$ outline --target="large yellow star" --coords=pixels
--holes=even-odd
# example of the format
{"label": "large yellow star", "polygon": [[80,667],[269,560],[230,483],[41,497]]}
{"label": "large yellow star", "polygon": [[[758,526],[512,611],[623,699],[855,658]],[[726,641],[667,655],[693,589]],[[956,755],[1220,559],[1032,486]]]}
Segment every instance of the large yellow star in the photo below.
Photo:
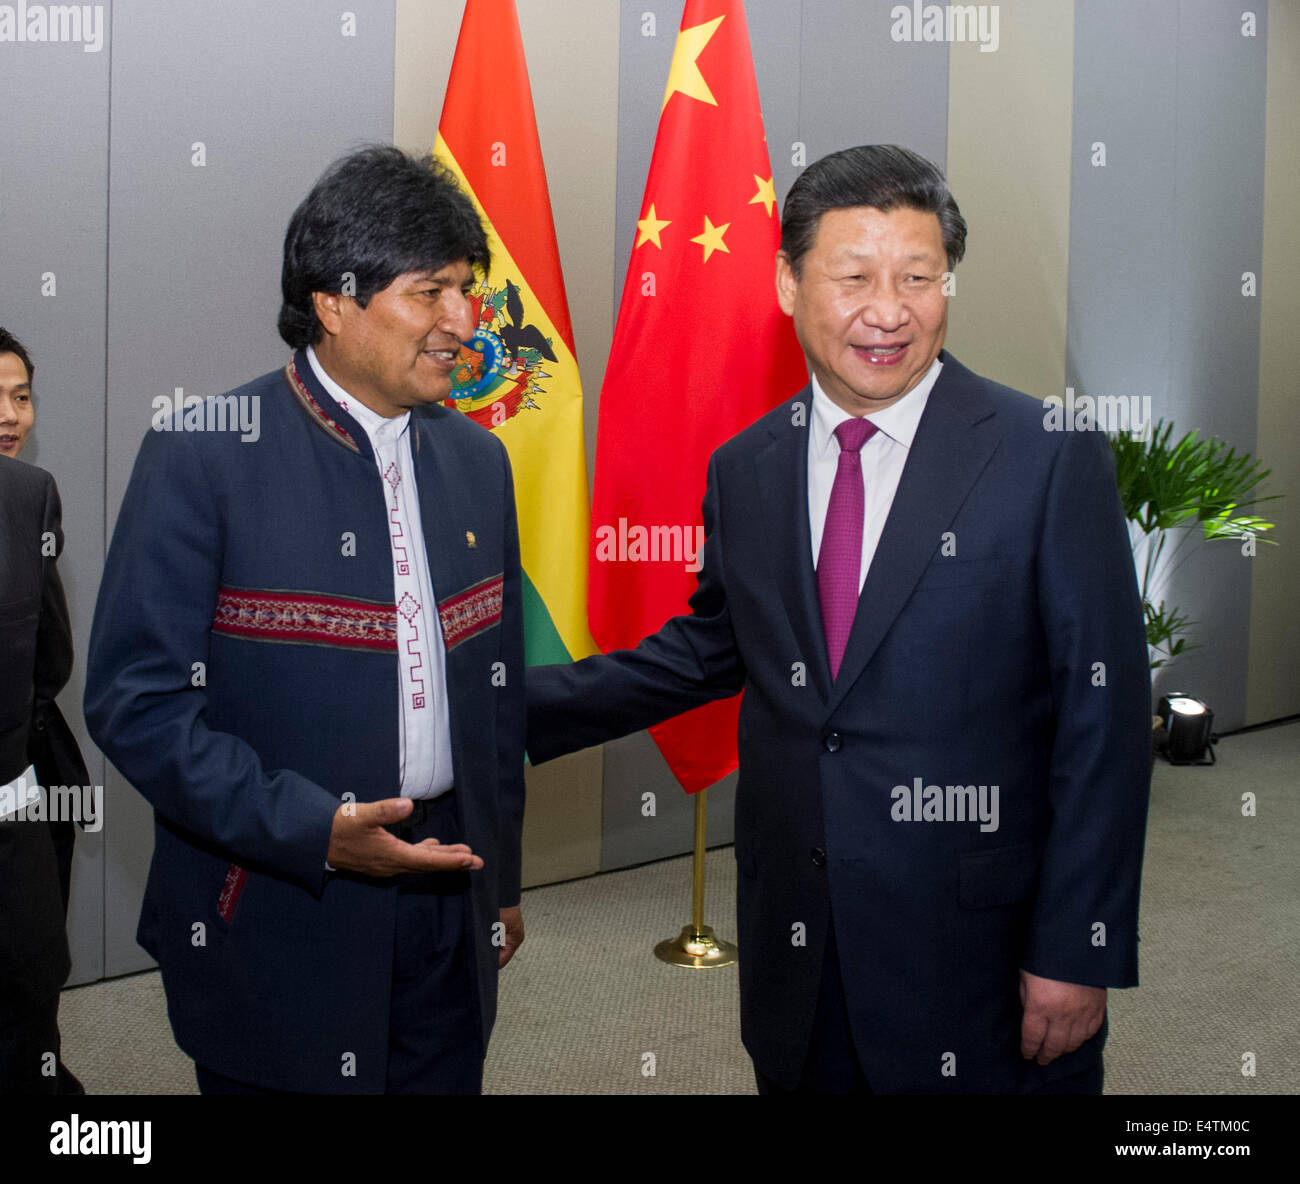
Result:
{"label": "large yellow star", "polygon": [[707,215],[704,215],[704,231],[689,241],[700,244],[704,249],[703,260],[707,262],[714,250],[719,250],[725,253],[731,253],[723,240],[723,236],[729,228],[730,223],[714,226]]}
{"label": "large yellow star", "polygon": [[649,241],[662,250],[662,245],[660,238],[661,231],[671,224],[671,220],[661,220],[657,218],[654,204],[652,203],[649,208],[647,217],[637,221],[638,236],[634,249]]}
{"label": "large yellow star", "polygon": [[755,173],[754,179],[758,186],[756,194],[751,198],[747,204],[756,204],[761,203],[765,205],[769,217],[771,217],[776,201],[773,178],[763,179]]}
{"label": "large yellow star", "polygon": [[679,92],[687,96],[717,106],[716,101],[697,65],[696,60],[726,16],[720,16],[704,24],[681,30],[677,39],[661,110],[665,108],[673,93]]}

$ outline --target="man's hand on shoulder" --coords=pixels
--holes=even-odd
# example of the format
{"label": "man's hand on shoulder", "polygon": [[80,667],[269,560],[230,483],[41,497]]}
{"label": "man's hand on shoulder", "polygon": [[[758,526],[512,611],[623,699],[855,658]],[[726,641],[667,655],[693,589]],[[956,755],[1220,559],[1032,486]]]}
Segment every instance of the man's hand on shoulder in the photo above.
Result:
{"label": "man's hand on shoulder", "polygon": [[1022,1020],[1022,1056],[1044,1066],[1061,1055],[1073,1051],[1098,1031],[1105,1014],[1107,989],[1042,978],[1020,969],[1020,996],[1024,1012]]}
{"label": "man's hand on shoulder", "polygon": [[408,872],[421,873],[483,868],[483,861],[464,844],[444,845],[432,838],[413,844],[399,839],[384,828],[400,821],[411,813],[413,805],[412,799],[399,797],[368,803],[346,803],[340,806],[334,815],[327,861],[334,869],[344,869],[376,877],[387,877]]}

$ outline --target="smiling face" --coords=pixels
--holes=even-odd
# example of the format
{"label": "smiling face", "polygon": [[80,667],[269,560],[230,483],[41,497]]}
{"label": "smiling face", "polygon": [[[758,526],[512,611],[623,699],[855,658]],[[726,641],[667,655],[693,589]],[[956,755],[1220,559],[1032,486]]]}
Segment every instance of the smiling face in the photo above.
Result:
{"label": "smiling face", "polygon": [[15,458],[23,446],[34,421],[34,408],[32,403],[29,376],[23,360],[11,352],[0,353],[0,454]]}
{"label": "smiling face", "polygon": [[353,298],[334,293],[313,292],[316,313],[325,333],[314,347],[321,364],[335,381],[381,416],[394,417],[414,407],[440,402],[450,396],[452,371],[462,342],[473,336],[474,324],[468,293],[475,283],[471,266],[463,260],[448,264],[437,271],[404,273],[371,297],[364,309]]}
{"label": "smiling face", "polygon": [[905,207],[884,212],[870,205],[829,210],[821,216],[813,244],[802,259],[798,277],[783,252],[777,255],[777,293],[782,311],[793,317],[796,334],[822,389],[835,404],[856,417],[881,410],[902,398],[921,381],[940,351],[946,334],[947,298],[943,291],[947,260],[937,215]]}

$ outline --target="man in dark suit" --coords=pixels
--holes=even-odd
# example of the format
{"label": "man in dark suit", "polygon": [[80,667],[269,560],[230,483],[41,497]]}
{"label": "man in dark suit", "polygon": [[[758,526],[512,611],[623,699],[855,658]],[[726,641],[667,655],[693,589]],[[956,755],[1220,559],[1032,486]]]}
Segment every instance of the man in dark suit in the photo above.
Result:
{"label": "man in dark suit", "polygon": [[487,239],[471,202],[442,168],[389,148],[365,148],[335,163],[294,213],[285,240],[279,332],[295,352],[289,364],[224,396],[181,408],[157,407],[121,509],[95,612],[85,706],[92,736],[155,809],[155,847],[138,938],[160,963],[176,1040],[196,1061],[203,1093],[477,1093],[496,1009],[496,974],[524,938],[519,908],[522,811],[523,663],[521,585],[512,479],[504,446],[460,413],[444,408],[461,342],[473,334],[469,291],[488,260]]}
{"label": "man in dark suit", "polygon": [[[31,1084],[35,1064],[24,1042],[40,1033],[34,1048],[56,1050],[62,1045],[56,1026],[52,1039],[46,1029],[57,1013],[58,991],[68,973],[65,933],[76,825],[58,809],[71,788],[79,807],[92,788],[77,742],[54,698],[66,683],[74,661],[67,607],[55,563],[63,541],[59,494],[51,474],[29,466],[4,465],[5,481],[14,487],[13,495],[0,500],[7,523],[0,541],[0,619],[26,611],[33,588],[43,588],[34,636],[14,628],[15,646],[4,650],[2,696],[7,694],[1,746],[8,745],[0,764],[0,783],[9,782],[14,801],[45,789],[45,822],[54,855],[62,914],[57,939],[44,888],[31,888],[43,882],[44,844],[32,835],[24,838],[0,829],[0,864],[0,917],[12,918],[8,956],[0,959],[0,986],[25,984],[43,999],[38,1015],[18,1007],[8,1012],[19,1021],[10,1037],[0,1037],[13,1056],[0,1074],[7,1082]],[[0,456],[17,458],[34,424],[34,366],[28,351],[13,334],[0,326]],[[56,1053],[53,1065],[42,1059],[37,1090],[49,1092],[51,1071],[56,1079],[53,1092],[82,1095],[84,1088]],[[20,918],[16,912],[27,905],[4,901],[5,884],[40,894],[30,917]],[[19,759],[18,735],[26,735],[26,770],[21,793],[4,772]],[[29,825],[17,829],[43,829],[28,807],[19,816]],[[60,964],[62,969],[50,995],[49,977]],[[94,821],[78,812],[77,822]]]}
{"label": "man in dark suit", "polygon": [[690,614],[674,618],[635,649],[529,672],[528,752],[535,762],[645,727],[693,705],[743,689],[735,815],[742,1031],[762,1092],[1101,1092],[1106,989],[1136,984],[1137,909],[1149,766],[1149,687],[1141,610],[1108,444],[1100,432],[1049,432],[1041,404],[974,374],[943,350],[950,271],[964,253],[966,226],[937,168],[901,147],[868,146],[839,152],[810,166],[795,183],[784,208],[776,290],[810,362],[811,386],[723,445],[711,459],[703,511],[707,542]]}
{"label": "man in dark suit", "polygon": [[51,830],[44,818],[27,818],[25,807],[38,778],[30,763],[33,718],[48,711],[72,671],[73,653],[68,612],[56,564],[63,542],[59,494],[51,474],[15,459],[30,426],[30,359],[12,336],[0,330],[0,397],[0,448],[11,452],[0,460],[0,718],[0,1093],[60,1093],[58,1018],[59,991],[70,970],[59,865]]}

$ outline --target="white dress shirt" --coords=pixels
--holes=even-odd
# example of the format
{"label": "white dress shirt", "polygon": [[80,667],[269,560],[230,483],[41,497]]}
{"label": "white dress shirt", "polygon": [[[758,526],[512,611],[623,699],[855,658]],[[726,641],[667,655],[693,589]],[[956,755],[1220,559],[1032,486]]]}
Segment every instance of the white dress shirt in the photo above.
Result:
{"label": "white dress shirt", "polygon": [[[861,450],[861,466],[865,497],[859,592],[863,586],[893,500],[919,421],[943,364],[936,358],[918,385],[904,397],[883,410],[865,417],[878,428]],[[813,563],[815,569],[841,449],[834,432],[840,423],[853,417],[830,400],[813,375],[811,383],[814,394],[808,445],[808,503]]]}
{"label": "white dress shirt", "polygon": [[325,371],[310,345],[306,352],[313,372],[329,394],[365,431],[373,449],[388,508],[397,618],[399,674],[399,751],[400,795],[417,799],[438,797],[453,786],[453,773],[446,675],[445,647],[430,577],[411,447],[410,412],[393,418],[383,417],[344,390]]}

